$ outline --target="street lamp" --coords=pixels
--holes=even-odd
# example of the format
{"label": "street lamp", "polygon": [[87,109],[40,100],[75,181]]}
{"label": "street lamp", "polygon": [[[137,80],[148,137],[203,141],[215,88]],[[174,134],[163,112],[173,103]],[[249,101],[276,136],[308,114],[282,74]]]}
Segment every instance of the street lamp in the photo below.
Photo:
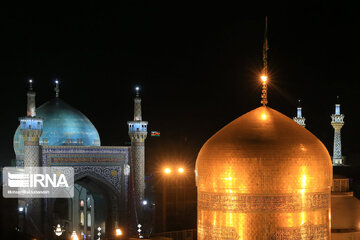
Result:
{"label": "street lamp", "polygon": [[167,168],[164,169],[164,173],[168,175],[169,174],[171,173],[171,169],[167,167]]}
{"label": "street lamp", "polygon": [[[165,178],[168,178],[172,172],[172,168],[168,167],[167,167],[163,169],[164,177],[162,182],[163,182],[163,196],[162,203],[163,201],[162,208],[162,224],[163,232],[166,232],[166,228],[167,208],[167,193],[165,183]],[[174,172],[178,174],[176,175],[184,175],[185,171],[185,168],[181,166],[177,167],[174,167]],[[176,203],[177,201],[177,189],[176,191]],[[173,176],[172,174],[171,176]]]}

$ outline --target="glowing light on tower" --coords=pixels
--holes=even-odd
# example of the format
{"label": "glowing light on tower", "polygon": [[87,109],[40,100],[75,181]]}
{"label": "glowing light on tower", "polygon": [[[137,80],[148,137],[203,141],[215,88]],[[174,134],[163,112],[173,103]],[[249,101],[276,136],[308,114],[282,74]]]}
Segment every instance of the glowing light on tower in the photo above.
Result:
{"label": "glowing light on tower", "polygon": [[267,76],[263,75],[260,77],[262,81],[266,83],[268,78]]}

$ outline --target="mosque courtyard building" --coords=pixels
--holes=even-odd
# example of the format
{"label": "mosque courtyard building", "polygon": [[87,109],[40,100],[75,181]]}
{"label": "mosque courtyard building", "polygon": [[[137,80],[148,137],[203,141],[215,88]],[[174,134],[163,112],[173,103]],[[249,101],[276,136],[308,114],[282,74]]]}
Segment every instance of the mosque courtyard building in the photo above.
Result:
{"label": "mosque courtyard building", "polygon": [[19,215],[19,230],[40,238],[50,239],[54,238],[53,227],[59,224],[64,227],[66,237],[74,231],[87,239],[97,239],[99,231],[103,237],[113,235],[115,229],[120,228],[124,231],[129,231],[140,222],[141,210],[140,203],[144,197],[145,151],[145,143],[148,122],[142,121],[141,110],[141,100],[138,91],[134,100],[134,119],[129,124],[129,135],[132,141],[130,146],[102,146],[99,135],[95,127],[87,117],[60,98],[58,81],[56,82],[55,93],[55,98],[43,104],[39,108],[35,108],[35,95],[31,81],[28,93],[27,117],[20,118],[20,124],[14,135],[14,148],[17,166],[48,167],[54,166],[73,167],[74,171],[74,198],[22,199],[18,199],[19,209],[24,209]]}

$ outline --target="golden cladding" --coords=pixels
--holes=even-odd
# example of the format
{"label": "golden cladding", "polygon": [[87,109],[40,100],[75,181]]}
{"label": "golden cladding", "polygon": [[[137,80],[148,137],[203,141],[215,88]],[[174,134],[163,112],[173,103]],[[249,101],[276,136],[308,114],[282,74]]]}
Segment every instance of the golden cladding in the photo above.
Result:
{"label": "golden cladding", "polygon": [[199,153],[196,164],[196,179],[198,191],[198,240],[222,239],[226,240],[239,239],[293,239],[330,239],[330,196],[332,177],[332,168],[331,159],[324,145],[311,133],[284,115],[268,107],[260,107],[231,122],[209,139],[202,148]]}

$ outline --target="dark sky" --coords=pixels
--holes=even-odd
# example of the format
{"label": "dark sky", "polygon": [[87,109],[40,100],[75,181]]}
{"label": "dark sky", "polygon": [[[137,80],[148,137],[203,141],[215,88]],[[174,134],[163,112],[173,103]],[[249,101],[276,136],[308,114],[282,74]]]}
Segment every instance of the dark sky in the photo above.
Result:
{"label": "dark sky", "polygon": [[198,152],[207,139],[230,121],[260,105],[260,87],[258,75],[262,65],[261,58],[265,15],[269,16],[269,62],[271,82],[269,88],[269,106],[292,118],[296,113],[297,99],[302,98],[307,128],[323,141],[331,154],[333,132],[330,121],[337,95],[340,96],[345,123],[342,133],[344,155],[359,154],[360,115],[358,110],[359,98],[359,16],[357,7],[333,1],[310,2],[297,1],[293,6],[286,3],[270,3],[263,5],[256,3],[252,6],[224,4],[213,5],[182,1],[151,1],[145,2],[122,1],[118,8],[110,7],[84,6],[79,10],[60,9],[56,8],[44,10],[18,9],[0,9],[0,39],[1,119],[0,156],[3,164],[7,164],[14,155],[12,147],[12,138],[18,124],[18,117],[25,115],[27,79],[33,78],[39,105],[54,97],[53,80],[57,77],[61,82],[61,98],[86,115],[97,128],[103,145],[121,145],[128,141],[126,121],[132,119],[134,86],[139,84],[143,101],[143,119],[149,121],[149,130],[161,130],[161,138],[147,138],[147,163],[149,169],[164,161],[184,161],[194,163]]}

